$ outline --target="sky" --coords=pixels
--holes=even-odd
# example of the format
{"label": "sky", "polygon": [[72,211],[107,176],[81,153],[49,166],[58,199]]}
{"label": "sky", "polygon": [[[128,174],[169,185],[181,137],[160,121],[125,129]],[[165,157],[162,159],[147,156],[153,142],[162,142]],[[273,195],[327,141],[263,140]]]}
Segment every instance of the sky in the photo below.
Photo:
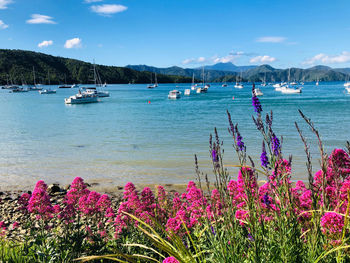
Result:
{"label": "sky", "polygon": [[190,68],[222,62],[231,62],[237,65],[255,65],[268,64],[277,68],[299,67],[306,68],[318,65],[325,65],[333,67],[350,67],[350,21],[349,16],[350,0],[168,0],[0,0],[0,48],[29,50],[53,55],[78,59],[89,62],[95,60],[97,64],[121,66],[143,64],[161,67],[177,66]]}

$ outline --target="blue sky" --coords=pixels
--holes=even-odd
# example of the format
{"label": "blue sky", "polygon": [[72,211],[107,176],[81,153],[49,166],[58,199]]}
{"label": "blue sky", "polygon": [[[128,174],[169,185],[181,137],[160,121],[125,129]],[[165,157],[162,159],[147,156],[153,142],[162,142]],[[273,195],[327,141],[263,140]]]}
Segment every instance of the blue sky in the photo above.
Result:
{"label": "blue sky", "polygon": [[123,66],[129,64],[144,64],[162,67],[171,66],[192,67],[220,62],[232,62],[237,65],[269,64],[277,68],[298,67],[309,67],[320,64],[335,67],[350,67],[350,21],[349,16],[350,0],[296,0],[292,1],[280,0],[206,0],[40,0],[0,0],[0,48],[30,50],[88,61],[95,59],[98,64]]}

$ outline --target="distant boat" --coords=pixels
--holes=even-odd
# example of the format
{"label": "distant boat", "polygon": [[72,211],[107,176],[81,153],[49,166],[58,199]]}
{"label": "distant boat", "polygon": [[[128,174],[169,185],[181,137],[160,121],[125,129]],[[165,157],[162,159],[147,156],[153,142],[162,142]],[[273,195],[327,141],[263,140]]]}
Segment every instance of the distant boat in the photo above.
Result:
{"label": "distant boat", "polygon": [[191,93],[191,89],[185,89],[184,95],[185,95],[189,96]]}
{"label": "distant boat", "polygon": [[181,98],[181,92],[177,90],[173,90],[169,92],[168,97],[170,99],[177,99]]}
{"label": "distant boat", "polygon": [[16,88],[12,88],[10,91],[10,93],[17,93],[28,92],[28,89],[26,88],[16,86],[18,87]]}
{"label": "distant boat", "polygon": [[289,87],[287,84],[285,87],[284,85],[281,89],[281,93],[286,94],[297,94],[302,92],[302,88],[298,87],[300,88],[289,88]]}
{"label": "distant boat", "polygon": [[35,69],[33,65],[33,82],[34,86],[29,88],[30,91],[38,91],[42,90],[42,87],[41,86],[36,84]]}
{"label": "distant boat", "polygon": [[258,88],[255,88],[254,91],[255,95],[258,96],[263,96],[263,92]]}
{"label": "distant boat", "polygon": [[197,86],[197,84],[194,84],[194,73],[193,71],[192,81],[191,90],[195,90]]}
{"label": "distant boat", "polygon": [[56,92],[56,90],[47,89],[46,89],[39,90],[39,93],[42,94],[55,94]]}
{"label": "distant boat", "polygon": [[221,87],[227,87],[228,86],[227,83],[225,83],[221,85],[223,86]]}
{"label": "distant boat", "polygon": [[[244,87],[243,84],[237,81],[237,75],[236,77],[236,85],[235,83],[234,88],[241,89],[245,88]],[[240,81],[242,81],[242,72],[241,70],[240,77]]]}
{"label": "distant boat", "polygon": [[75,84],[71,85],[71,88],[79,88],[79,85]]}
{"label": "distant boat", "polygon": [[39,90],[40,95],[41,94],[55,94],[56,92],[56,90],[52,90],[50,87],[50,78],[49,71],[48,72],[48,77],[47,75],[49,86],[49,87],[41,90]]}
{"label": "distant boat", "polygon": [[68,97],[70,98],[65,98],[65,104],[82,104],[91,103],[95,103],[99,102],[97,95],[91,95],[86,93],[82,93],[79,89],[79,93],[75,95]]}
{"label": "distant boat", "polygon": [[158,87],[156,73],[155,74],[155,83],[154,84],[152,83],[153,79],[153,73],[151,73],[151,84],[148,85],[147,88],[152,89],[156,87]]}
{"label": "distant boat", "polygon": [[60,89],[64,88],[69,89],[67,88],[72,88],[72,86],[68,85],[61,85],[57,88],[62,88]]}
{"label": "distant boat", "polygon": [[345,88],[348,94],[350,94],[350,87],[347,87]]}
{"label": "distant boat", "polygon": [[204,68],[203,66],[202,73],[202,86],[197,86],[196,89],[196,93],[207,93],[207,92],[210,87],[210,85],[209,84],[205,84],[205,77],[204,72]]}
{"label": "distant boat", "polygon": [[317,80],[315,84],[316,84],[317,87],[319,84],[319,78],[317,78]]}
{"label": "distant boat", "polygon": [[[81,89],[83,89],[83,93],[89,95],[95,95],[98,97],[110,97],[110,95],[108,91],[105,91],[101,90],[102,87],[105,87],[105,85],[102,85],[100,77],[98,71],[97,71],[95,63],[93,65],[94,78],[94,82],[95,86],[93,87],[85,87]],[[99,90],[98,88],[99,86],[100,88]]]}

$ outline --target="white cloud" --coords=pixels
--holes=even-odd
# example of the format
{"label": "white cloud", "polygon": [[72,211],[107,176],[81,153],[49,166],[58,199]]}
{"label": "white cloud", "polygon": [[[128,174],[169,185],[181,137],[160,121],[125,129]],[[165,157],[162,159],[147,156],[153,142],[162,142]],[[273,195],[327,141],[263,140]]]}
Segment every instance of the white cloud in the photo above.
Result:
{"label": "white cloud", "polygon": [[106,4],[102,5],[95,5],[91,6],[91,10],[96,13],[100,15],[107,16],[109,16],[116,13],[122,12],[127,10],[127,7],[122,5],[112,4]]}
{"label": "white cloud", "polygon": [[32,14],[31,17],[31,19],[27,20],[26,23],[31,24],[55,24],[57,23],[52,20],[53,18],[49,16],[38,14]]}
{"label": "white cloud", "polygon": [[1,19],[0,22],[0,29],[5,29],[9,27],[7,24],[5,24]]}
{"label": "white cloud", "polygon": [[39,48],[47,47],[53,44],[53,41],[51,40],[45,40],[40,43],[38,45]]}
{"label": "white cloud", "polygon": [[72,38],[74,39],[70,39],[66,41],[64,47],[68,49],[75,48],[80,48],[82,43],[82,40],[79,38]]}
{"label": "white cloud", "polygon": [[318,54],[311,58],[305,60],[305,61],[301,64],[312,65],[316,63],[321,63],[330,64],[343,63],[350,62],[350,52],[344,51],[341,54],[337,55],[329,55],[322,53]]}
{"label": "white cloud", "polygon": [[11,0],[0,0],[0,9],[7,9],[8,7],[6,6],[10,4],[14,2]]}
{"label": "white cloud", "polygon": [[250,63],[270,63],[276,61],[276,58],[266,55],[262,55],[264,56],[257,56],[250,59]]}
{"label": "white cloud", "polygon": [[261,37],[256,39],[256,42],[269,43],[279,43],[283,42],[288,38],[283,37],[273,36],[264,36],[266,37]]}
{"label": "white cloud", "polygon": [[88,3],[93,3],[97,2],[101,2],[104,0],[86,0],[83,2]]}

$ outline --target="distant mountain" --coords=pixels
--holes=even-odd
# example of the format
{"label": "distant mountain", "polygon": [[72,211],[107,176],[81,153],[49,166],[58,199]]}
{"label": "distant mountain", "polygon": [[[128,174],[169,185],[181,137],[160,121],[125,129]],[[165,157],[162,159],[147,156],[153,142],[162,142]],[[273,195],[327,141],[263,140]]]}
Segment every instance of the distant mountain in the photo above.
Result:
{"label": "distant mountain", "polygon": [[[91,83],[92,75],[92,64],[74,59],[64,58],[31,51],[0,49],[0,85],[4,85],[8,82],[16,84],[23,84],[21,83],[33,84],[33,67],[35,68],[36,82],[44,84],[48,82],[48,71],[50,78],[50,84],[71,83]],[[112,83],[150,83],[150,73],[137,71],[129,68],[111,66],[97,65],[97,68],[103,82]],[[191,82],[193,78],[184,76],[174,76],[159,74],[157,77],[159,83]]]}
{"label": "distant mountain", "polygon": [[254,65],[250,66],[237,66],[230,62],[226,62],[228,63],[219,63],[212,65],[203,67],[207,70],[227,71],[236,72],[244,72],[250,69],[252,69],[258,67]]}
{"label": "distant mountain", "polygon": [[[206,66],[205,75],[208,82],[233,82],[240,78],[240,72],[229,71],[236,67],[246,69],[242,73],[243,81],[253,81],[258,82],[266,80],[268,82],[288,81],[288,76],[291,81],[314,81],[318,80],[323,81],[339,81],[346,80],[349,73],[350,75],[350,68],[336,69],[321,65],[316,66],[306,69],[297,68],[283,69],[278,69],[274,68],[269,65],[253,66],[242,66],[238,67],[231,63],[221,63],[211,66]],[[173,75],[177,75],[191,77],[194,72],[196,80],[202,80],[202,69],[198,68],[194,69],[177,67],[161,68],[152,67],[144,65],[130,65],[126,67],[141,71],[147,71]],[[214,68],[223,68],[227,70],[215,70],[211,68],[215,66]]]}

